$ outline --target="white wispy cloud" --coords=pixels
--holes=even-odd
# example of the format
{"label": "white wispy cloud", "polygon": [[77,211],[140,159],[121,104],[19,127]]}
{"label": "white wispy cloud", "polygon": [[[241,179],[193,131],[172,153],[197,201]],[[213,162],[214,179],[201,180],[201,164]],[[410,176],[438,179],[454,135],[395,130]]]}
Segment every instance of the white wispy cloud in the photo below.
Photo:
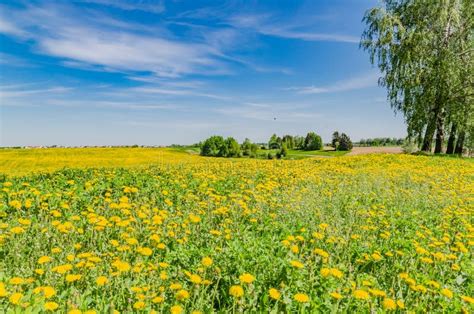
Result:
{"label": "white wispy cloud", "polygon": [[359,37],[357,36],[343,34],[319,32],[310,22],[299,20],[287,20],[276,17],[269,13],[259,14],[251,13],[230,15],[226,21],[235,27],[240,28],[249,29],[264,35],[292,39],[297,39],[307,41],[327,41],[353,43],[359,43]]}
{"label": "white wispy cloud", "polygon": [[20,28],[15,25],[15,23],[11,22],[6,19],[5,14],[2,14],[2,8],[0,5],[0,33],[1,33],[18,37],[22,38],[26,36],[26,32],[25,32]]}
{"label": "white wispy cloud", "polygon": [[150,94],[158,94],[178,96],[192,96],[203,97],[221,100],[229,100],[230,98],[226,96],[217,95],[208,93],[199,92],[191,90],[183,89],[170,89],[158,87],[137,87],[129,89],[134,92]]}
{"label": "white wispy cloud", "polygon": [[145,32],[139,33],[132,29],[126,29],[127,25],[104,24],[103,20],[87,14],[69,6],[50,5],[48,6],[28,6],[22,10],[4,7],[5,14],[0,30],[10,35],[28,39],[35,42],[38,50],[42,53],[64,59],[65,65],[91,67],[99,67],[103,70],[129,72],[146,72],[163,77],[178,77],[186,74],[199,73],[223,73],[227,68],[222,58],[225,54],[222,50],[222,43],[216,44],[212,42],[189,40],[185,41],[170,37],[164,32],[158,32],[152,35]]}
{"label": "white wispy cloud", "polygon": [[8,99],[19,97],[29,96],[30,95],[41,94],[64,93],[73,89],[74,88],[68,87],[63,87],[59,86],[57,87],[53,87],[38,89],[24,89],[10,88],[0,87],[0,100],[2,100],[2,103]]}
{"label": "white wispy cloud", "polygon": [[314,86],[292,87],[286,88],[286,90],[292,90],[298,93],[303,94],[315,94],[328,93],[341,92],[360,89],[377,86],[378,82],[379,74],[375,72],[370,73],[349,79],[339,81],[329,85],[321,86]]}
{"label": "white wispy cloud", "polygon": [[80,2],[91,3],[108,6],[115,7],[127,11],[135,11],[135,10],[148,12],[153,13],[161,13],[165,11],[165,6],[162,1],[152,0],[75,0],[75,2]]}

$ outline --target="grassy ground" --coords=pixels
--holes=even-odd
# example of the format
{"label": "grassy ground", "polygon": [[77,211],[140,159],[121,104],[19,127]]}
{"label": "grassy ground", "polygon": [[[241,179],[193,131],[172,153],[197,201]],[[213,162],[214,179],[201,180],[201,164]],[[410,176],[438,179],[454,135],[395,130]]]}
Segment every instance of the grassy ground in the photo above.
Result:
{"label": "grassy ground", "polygon": [[[336,151],[331,148],[324,148],[326,149],[312,151],[296,150],[288,150],[288,154],[284,159],[293,160],[309,158],[314,157],[331,157],[344,156],[349,152],[341,151]],[[257,154],[259,159],[267,159],[268,152],[274,156],[280,151],[275,149],[271,150],[258,149]],[[177,151],[186,152],[193,154],[199,154],[200,150],[198,147],[182,147],[178,148],[172,148]]]}
{"label": "grassy ground", "polygon": [[289,150],[288,153],[287,158],[292,159],[297,159],[313,157],[321,156],[334,157],[343,156],[347,154],[349,152],[345,151],[338,151],[327,149],[323,149],[325,150],[308,151],[298,150]]}
{"label": "grassy ground", "polygon": [[[403,155],[369,155],[287,161],[245,159],[205,158],[171,150],[121,149],[93,150],[43,150],[8,152],[8,160],[4,154],[0,165],[11,174],[26,175],[0,179],[0,313],[37,313],[51,310],[63,313],[94,311],[98,313],[121,312],[190,313],[194,311],[228,313],[381,313],[391,311],[421,313],[468,313],[473,311],[473,218],[474,164],[463,160]],[[61,168],[65,165],[84,169],[66,168],[54,173],[38,175],[28,174],[39,170]]]}
{"label": "grassy ground", "polygon": [[0,149],[0,173],[20,175],[37,171],[54,171],[65,167],[76,168],[99,167],[145,167],[151,165],[162,164],[165,160],[169,162],[173,161],[178,162],[195,157],[185,152],[173,149],[163,148],[50,148],[46,149]]}

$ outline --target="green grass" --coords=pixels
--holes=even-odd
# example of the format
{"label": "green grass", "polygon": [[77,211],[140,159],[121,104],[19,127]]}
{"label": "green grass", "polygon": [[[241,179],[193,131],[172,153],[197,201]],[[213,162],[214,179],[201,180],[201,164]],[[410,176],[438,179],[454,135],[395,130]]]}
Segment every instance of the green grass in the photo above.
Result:
{"label": "green grass", "polygon": [[[347,151],[338,151],[326,149],[321,150],[308,151],[300,150],[288,150],[288,155],[284,159],[294,160],[315,157],[332,157],[343,156],[347,154]],[[182,146],[184,147],[174,147],[170,149],[174,151],[192,154],[200,154],[200,148],[198,147]],[[266,159],[269,152],[275,157],[279,150],[275,149],[266,150],[264,149],[259,149],[257,152],[258,159]]]}
{"label": "green grass", "polygon": [[[2,161],[15,157],[9,164],[11,173],[25,175],[0,179],[0,313],[45,313],[47,309],[57,307],[57,313],[67,313],[73,309],[103,313],[149,313],[153,310],[159,313],[191,313],[195,310],[209,313],[472,313],[472,234],[474,165],[463,160],[405,155],[372,154],[362,156],[284,161],[247,159],[205,158],[169,149],[115,149],[74,149],[28,150],[22,157],[6,150]],[[57,172],[36,174],[34,170],[46,165]]]}
{"label": "green grass", "polygon": [[[303,159],[315,157],[331,157],[344,156],[349,152],[345,151],[323,150],[306,151],[302,150],[288,150],[288,155],[283,159],[295,160],[299,159]],[[278,152],[280,150],[260,150],[257,152],[260,158],[265,158],[270,152],[274,157]]]}
{"label": "green grass", "polygon": [[[291,157],[298,157],[303,158],[321,156],[326,156],[331,157],[342,156],[346,155],[349,152],[347,151],[323,150],[307,151],[299,150],[289,150],[288,153],[287,158],[291,159]],[[298,158],[294,158],[292,159],[296,159]]]}

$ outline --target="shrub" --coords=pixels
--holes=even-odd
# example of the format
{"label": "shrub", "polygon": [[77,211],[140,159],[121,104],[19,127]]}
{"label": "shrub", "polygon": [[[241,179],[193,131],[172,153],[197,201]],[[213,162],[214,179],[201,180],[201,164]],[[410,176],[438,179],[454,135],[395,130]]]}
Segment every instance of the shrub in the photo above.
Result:
{"label": "shrub", "polygon": [[240,147],[238,143],[234,138],[230,137],[224,140],[223,136],[212,136],[205,140],[201,146],[201,150],[200,154],[203,156],[220,157],[239,157],[241,152]]}
{"label": "shrub", "polygon": [[308,150],[306,151],[313,150],[320,150],[322,147],[322,140],[320,136],[313,132],[309,132],[306,137],[304,143],[304,150]]}
{"label": "shrub", "polygon": [[344,151],[348,151],[352,149],[353,147],[352,141],[350,139],[345,133],[342,133],[340,136],[339,140],[339,144],[337,148],[337,150]]}
{"label": "shrub", "polygon": [[219,156],[220,151],[222,147],[224,144],[224,140],[222,136],[211,136],[211,137],[205,140],[201,146],[201,149],[200,154],[203,156],[215,156],[213,157]]}

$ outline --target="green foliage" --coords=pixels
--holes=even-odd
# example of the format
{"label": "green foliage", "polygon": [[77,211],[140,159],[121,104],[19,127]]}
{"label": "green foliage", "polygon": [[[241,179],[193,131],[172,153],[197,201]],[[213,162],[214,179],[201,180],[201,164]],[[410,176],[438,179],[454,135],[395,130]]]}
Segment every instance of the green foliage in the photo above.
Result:
{"label": "green foliage", "polygon": [[337,150],[344,151],[348,151],[352,149],[353,147],[352,141],[350,140],[349,136],[344,133],[342,133],[339,138],[339,143],[337,147]]}
{"label": "green foliage", "polygon": [[377,64],[383,76],[379,80],[380,85],[387,88],[388,99],[393,109],[403,114],[407,125],[408,137],[417,139],[424,151],[431,151],[433,138],[436,132],[436,143],[435,152],[440,152],[446,130],[453,124],[457,125],[458,135],[462,147],[465,132],[473,122],[472,100],[474,85],[472,80],[473,66],[472,54],[474,44],[473,31],[474,7],[471,0],[442,1],[422,0],[386,0],[383,7],[376,7],[366,12],[364,19],[367,27],[362,36],[361,46],[369,52],[371,62]]}
{"label": "green foliage", "polygon": [[304,141],[304,150],[320,150],[322,147],[322,140],[320,136],[313,132],[309,132],[306,136],[305,140]]}
{"label": "green foliage", "polygon": [[229,137],[225,140],[226,154],[222,156],[226,157],[240,157],[241,152],[239,143],[233,138],[232,137]]}
{"label": "green foliage", "polygon": [[246,138],[242,144],[241,147],[242,152],[243,156],[250,156],[251,152],[252,142],[251,143],[250,139]]}
{"label": "green foliage", "polygon": [[359,146],[365,146],[369,147],[376,146],[400,146],[404,144],[406,139],[402,138],[388,138],[381,137],[383,138],[375,138],[361,139],[359,142]]}
{"label": "green foliage", "polygon": [[293,139],[294,145],[294,149],[303,149],[304,145],[304,137],[300,136],[294,136]]}
{"label": "green foliage", "polygon": [[332,138],[331,145],[334,149],[337,149],[338,143],[339,145],[340,136],[338,131],[336,131],[332,134]]}
{"label": "green foliage", "polygon": [[279,160],[280,159],[287,156],[288,154],[288,150],[286,144],[287,143],[283,143],[281,149],[277,152],[276,156]]}
{"label": "green foliage", "polygon": [[224,140],[223,136],[211,136],[210,138],[206,139],[202,145],[200,154],[203,156],[220,157],[240,157],[240,146],[234,138],[230,137]]}
{"label": "green foliage", "polygon": [[286,148],[290,149],[294,149],[295,147],[294,137],[290,135],[284,135],[282,139],[282,145],[286,145]]}
{"label": "green foliage", "polygon": [[259,146],[256,144],[251,142],[250,139],[246,138],[242,144],[241,147],[242,154],[243,156],[247,156],[252,158],[256,158],[257,157],[257,153]]}
{"label": "green foliage", "polygon": [[270,149],[279,149],[281,147],[281,143],[282,141],[280,137],[279,137],[275,134],[273,134],[270,139],[268,143],[269,150]]}
{"label": "green foliage", "polygon": [[220,156],[221,149],[224,145],[224,140],[222,136],[211,136],[211,137],[207,139],[202,143],[201,150],[200,154],[203,156],[212,156],[217,157],[215,156]]}

